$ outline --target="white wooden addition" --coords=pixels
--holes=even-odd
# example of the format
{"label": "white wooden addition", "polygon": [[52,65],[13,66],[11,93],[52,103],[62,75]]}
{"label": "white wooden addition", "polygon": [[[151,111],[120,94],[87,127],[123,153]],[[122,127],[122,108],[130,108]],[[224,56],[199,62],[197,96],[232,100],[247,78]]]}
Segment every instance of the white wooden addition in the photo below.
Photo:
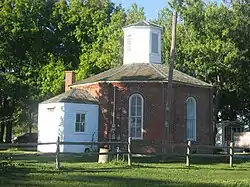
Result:
{"label": "white wooden addition", "polygon": [[[61,141],[66,142],[92,142],[90,141],[98,142],[98,126],[99,110],[99,106],[94,104],[63,103],[50,103],[46,104],[39,104],[38,133],[38,142],[41,143],[52,142],[56,142],[59,135]],[[89,147],[86,145],[60,145],[60,152],[67,152],[80,153],[85,151]],[[39,145],[37,149],[41,152],[56,152],[56,147],[55,143],[50,145]],[[85,116],[80,119],[76,119],[80,116]]]}

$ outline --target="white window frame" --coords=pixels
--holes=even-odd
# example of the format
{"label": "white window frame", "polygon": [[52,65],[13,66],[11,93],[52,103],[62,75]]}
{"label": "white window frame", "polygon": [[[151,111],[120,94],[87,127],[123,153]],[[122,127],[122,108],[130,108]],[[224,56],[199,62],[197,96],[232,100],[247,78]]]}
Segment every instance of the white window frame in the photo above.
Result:
{"label": "white window frame", "polygon": [[[197,113],[196,106],[196,101],[194,97],[188,97],[186,101],[186,134],[187,134],[186,136],[188,141],[196,141],[196,133],[197,135],[196,131],[197,127],[196,129],[197,123],[196,125],[197,121],[196,114]],[[194,104],[194,110],[193,108],[194,113],[191,119],[189,119],[189,114],[188,116],[189,111],[187,110],[189,110],[188,103],[189,105],[189,100],[193,102]],[[192,134],[194,134],[194,137],[190,137],[189,132],[188,134],[188,130],[189,122],[192,120],[194,120],[193,123],[194,126],[192,128],[193,130]]]}
{"label": "white window frame", "polygon": [[[82,112],[76,112],[75,115],[74,130],[75,133],[82,133],[86,132],[86,113]],[[84,123],[84,127],[83,131],[76,131],[76,125],[79,124],[80,123],[82,123],[80,124]],[[77,115],[80,115],[80,122],[79,122],[75,121],[77,120]],[[82,122],[82,118],[81,120],[82,115],[84,115],[84,122]]]}
{"label": "white window frame", "polygon": [[[160,54],[160,40],[159,37],[160,39],[160,34],[156,32],[151,32],[151,53],[154,54]],[[157,52],[153,52],[153,34],[157,35]]]}
{"label": "white window frame", "polygon": [[[128,127],[129,131],[129,135],[132,139],[137,140],[142,140],[143,138],[143,125],[144,109],[144,97],[143,99],[142,95],[138,94],[132,94],[129,99],[129,121],[128,119],[129,123],[128,125],[129,129]],[[136,118],[138,117],[141,117],[141,136],[139,137],[132,137],[131,134],[131,105],[132,99],[133,97],[137,97],[138,95],[141,100],[141,116],[136,116],[138,115],[132,116]]]}

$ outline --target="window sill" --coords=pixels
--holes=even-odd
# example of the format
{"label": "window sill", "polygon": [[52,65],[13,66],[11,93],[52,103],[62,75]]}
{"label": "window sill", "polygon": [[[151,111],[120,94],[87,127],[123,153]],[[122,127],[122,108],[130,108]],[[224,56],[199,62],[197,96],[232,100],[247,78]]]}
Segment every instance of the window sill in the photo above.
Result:
{"label": "window sill", "polygon": [[143,140],[143,138],[135,138],[131,137],[132,140]]}
{"label": "window sill", "polygon": [[187,141],[191,141],[191,143],[195,143],[196,141],[196,139],[187,139]]}
{"label": "window sill", "polygon": [[160,54],[158,53],[151,52],[151,55],[156,55],[160,56]]}
{"label": "window sill", "polygon": [[86,132],[75,132],[72,134],[80,135],[85,134],[89,134]]}

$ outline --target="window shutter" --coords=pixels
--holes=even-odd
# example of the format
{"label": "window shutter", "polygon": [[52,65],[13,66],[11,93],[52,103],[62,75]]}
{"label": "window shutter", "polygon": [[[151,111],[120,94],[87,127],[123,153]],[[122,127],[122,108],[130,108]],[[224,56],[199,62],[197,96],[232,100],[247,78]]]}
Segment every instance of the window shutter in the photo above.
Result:
{"label": "window shutter", "polygon": [[152,47],[151,45],[152,49],[152,53],[159,53],[159,43],[158,39],[159,35],[155,33],[152,33]]}

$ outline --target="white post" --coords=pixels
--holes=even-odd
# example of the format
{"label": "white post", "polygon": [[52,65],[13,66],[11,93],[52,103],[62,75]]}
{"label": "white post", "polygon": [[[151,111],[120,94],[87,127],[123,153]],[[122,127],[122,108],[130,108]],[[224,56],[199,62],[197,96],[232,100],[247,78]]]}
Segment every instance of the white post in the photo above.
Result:
{"label": "white post", "polygon": [[132,157],[131,152],[131,137],[129,137],[128,140],[128,165],[131,166],[131,155]]}
{"label": "white post", "polygon": [[119,154],[120,150],[119,149],[119,145],[116,149],[116,159],[118,162],[119,158]]}
{"label": "white post", "polygon": [[189,168],[190,164],[190,153],[191,145],[191,141],[188,141],[187,149],[186,156],[186,166],[188,166]]}
{"label": "white post", "polygon": [[230,162],[230,167],[233,167],[233,156],[234,152],[233,148],[234,150],[234,146],[233,142],[230,142],[230,153],[229,151],[230,156],[229,154],[230,158],[229,160]]}

